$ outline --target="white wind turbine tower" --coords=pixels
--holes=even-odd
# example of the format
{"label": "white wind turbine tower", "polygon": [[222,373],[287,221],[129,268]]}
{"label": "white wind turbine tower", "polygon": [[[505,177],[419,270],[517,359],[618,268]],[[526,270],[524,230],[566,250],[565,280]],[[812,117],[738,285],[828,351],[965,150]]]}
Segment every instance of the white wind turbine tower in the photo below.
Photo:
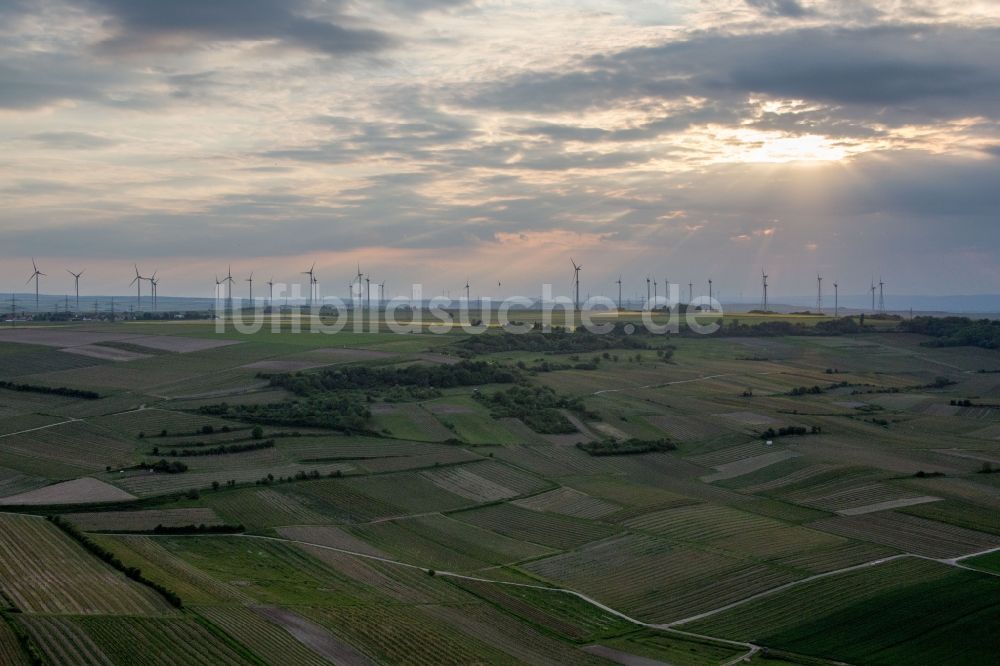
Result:
{"label": "white wind turbine tower", "polygon": [[582,266],[576,264],[574,260],[571,257],[571,262],[573,266],[574,272],[575,295],[575,299],[574,303],[576,310],[580,310],[579,297],[579,287],[580,289],[579,274]]}
{"label": "white wind turbine tower", "polygon": [[272,307],[273,295],[273,287],[274,283],[273,280],[273,276],[265,283],[269,286],[268,307],[270,308]]}
{"label": "white wind turbine tower", "polygon": [[817,278],[817,313],[820,314],[822,313],[822,281],[823,279],[818,273]]}
{"label": "white wind turbine tower", "polygon": [[156,279],[156,275],[158,271],[154,271],[153,275],[147,280],[150,282],[151,288],[152,307],[154,312],[157,311],[157,294],[158,290],[159,280]]}
{"label": "white wind turbine tower", "polygon": [[221,297],[221,293],[220,286],[223,282],[219,280],[217,273],[215,276],[215,290],[214,307],[217,318],[218,316],[218,302]]}
{"label": "white wind turbine tower", "polygon": [[309,289],[308,306],[311,311],[313,304],[313,295],[314,291],[313,287],[314,283],[314,275],[315,261],[310,268],[306,271],[302,272],[303,275],[307,275],[309,278]]}
{"label": "white wind turbine tower", "polygon": [[29,277],[25,284],[29,284],[34,278],[35,282],[35,291],[36,311],[39,311],[39,277],[47,275],[39,271],[35,262],[34,258],[32,258],[33,270],[31,277]]}
{"label": "white wind turbine tower", "polygon": [[709,305],[710,311],[714,310],[714,307],[710,300],[713,298],[713,280],[708,278],[709,294]]}
{"label": "white wind turbine tower", "polygon": [[80,271],[79,273],[75,273],[67,268],[67,272],[72,275],[75,279],[76,310],[79,310],[79,281],[85,269]]}
{"label": "white wind turbine tower", "polygon": [[622,285],[621,274],[616,282],[618,289],[618,309],[622,311]]}
{"label": "white wind turbine tower", "polygon": [[231,264],[227,270],[227,276],[223,279],[223,283],[228,283],[229,286],[226,288],[227,300],[227,308],[229,312],[232,312],[232,294],[233,286],[235,282],[231,274]]}
{"label": "white wind turbine tower", "polygon": [[763,297],[762,310],[766,313],[768,310],[768,281],[767,283],[768,276],[762,268],[762,277]]}
{"label": "white wind turbine tower", "polygon": [[654,277],[652,281],[653,289],[653,298],[654,310],[655,308],[655,304],[658,298],[658,287],[657,282]]}
{"label": "white wind turbine tower", "polygon": [[249,298],[252,308],[253,304],[253,271],[251,271],[248,278],[244,280],[249,283]]}
{"label": "white wind turbine tower", "polygon": [[137,305],[136,310],[137,312],[141,311],[141,281],[148,279],[141,276],[136,264],[135,266],[134,264],[135,276],[130,284],[130,285],[135,284],[137,288]]}
{"label": "white wind turbine tower", "polygon": [[364,276],[360,269],[360,264],[358,264],[358,271],[356,276],[357,280],[358,288],[358,293],[359,309],[363,310],[365,304],[363,290],[363,278]]}
{"label": "white wind turbine tower", "polygon": [[837,282],[833,283],[835,298],[835,318],[839,318],[839,286]]}
{"label": "white wind turbine tower", "polygon": [[378,298],[377,309],[381,309],[383,305],[384,301],[384,296],[385,280],[378,284],[378,293],[379,297]]}

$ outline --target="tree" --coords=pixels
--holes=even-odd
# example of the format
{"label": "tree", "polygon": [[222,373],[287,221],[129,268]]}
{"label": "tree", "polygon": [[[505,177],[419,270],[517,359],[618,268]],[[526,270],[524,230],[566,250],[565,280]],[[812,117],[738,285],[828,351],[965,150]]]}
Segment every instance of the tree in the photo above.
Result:
{"label": "tree", "polygon": [[257,440],[262,439],[263,435],[263,428],[260,426],[255,426],[252,431],[252,438]]}

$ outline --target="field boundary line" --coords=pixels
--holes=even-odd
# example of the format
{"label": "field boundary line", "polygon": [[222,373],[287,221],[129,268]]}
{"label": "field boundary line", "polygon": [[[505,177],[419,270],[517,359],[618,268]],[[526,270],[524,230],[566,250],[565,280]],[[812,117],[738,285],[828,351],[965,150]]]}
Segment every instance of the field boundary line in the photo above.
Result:
{"label": "field boundary line", "polygon": [[394,559],[305,541],[261,535],[237,534],[180,535],[130,534],[124,533],[115,536],[135,536],[152,537],[203,536],[230,537],[282,542],[314,547],[356,557],[423,571],[429,574],[433,572],[435,576],[447,577],[478,582],[534,589],[550,592],[572,595],[606,612],[635,625],[651,629],[684,635],[736,647],[748,649],[752,655],[761,648],[751,643],[737,641],[680,630],[664,625],[644,622],[606,605],[580,592],[570,589],[507,581],[502,581],[448,571],[439,570]]}
{"label": "field boundary line", "polygon": [[0,438],[4,438],[17,435],[33,432],[63,425],[76,422],[85,422],[84,419],[71,418],[68,420],[29,429],[16,432],[0,434]]}
{"label": "field boundary line", "polygon": [[704,381],[717,378],[739,376],[754,376],[778,374],[785,374],[784,371],[766,371],[768,372],[750,373],[723,373],[712,375],[708,375],[690,379],[680,380],[637,386],[613,389],[605,389],[594,392],[590,395],[597,396],[612,393],[633,390],[639,390],[669,386]]}

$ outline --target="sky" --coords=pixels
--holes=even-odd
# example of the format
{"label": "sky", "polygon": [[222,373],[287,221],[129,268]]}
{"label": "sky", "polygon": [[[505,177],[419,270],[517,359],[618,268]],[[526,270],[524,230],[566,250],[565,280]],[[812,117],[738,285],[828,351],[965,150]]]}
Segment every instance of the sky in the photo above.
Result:
{"label": "sky", "polygon": [[291,283],[314,262],[323,293],[344,293],[358,265],[391,296],[420,281],[426,294],[461,293],[468,279],[474,295],[537,294],[545,281],[569,294],[573,259],[581,266],[581,293],[614,295],[621,275],[626,294],[644,292],[646,277],[701,287],[711,278],[725,299],[758,297],[761,269],[768,271],[772,294],[813,294],[818,273],[846,294],[860,294],[881,277],[889,294],[1000,294],[1000,3],[994,1],[638,0],[0,0],[0,288],[23,290],[35,256],[48,294],[72,291],[71,271],[85,270],[81,291],[127,294],[135,262],[146,276],[157,270],[161,295],[211,295],[216,273]]}

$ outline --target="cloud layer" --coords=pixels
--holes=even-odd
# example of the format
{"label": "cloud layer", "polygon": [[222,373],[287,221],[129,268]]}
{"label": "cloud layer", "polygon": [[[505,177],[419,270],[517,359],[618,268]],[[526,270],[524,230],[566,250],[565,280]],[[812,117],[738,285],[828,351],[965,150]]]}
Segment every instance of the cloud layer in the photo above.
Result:
{"label": "cloud layer", "polygon": [[315,259],[330,285],[346,282],[356,261],[398,285],[421,279],[433,290],[455,289],[469,277],[535,294],[541,281],[567,283],[569,255],[582,259],[592,293],[610,293],[620,272],[637,285],[649,274],[683,283],[713,280],[731,295],[754,290],[762,265],[789,294],[822,273],[845,284],[880,272],[902,292],[1000,292],[996,212],[1000,207],[1000,12],[986,5],[929,2],[918,11],[896,2],[844,3],[800,0],[715,0],[688,10],[621,1],[382,0],[245,0],[154,2],[135,0],[0,1],[0,193],[0,278],[16,287],[26,257],[93,267],[87,274],[107,292],[118,288],[119,272],[134,261],[163,267],[164,293],[203,293],[219,264],[293,277]]}

